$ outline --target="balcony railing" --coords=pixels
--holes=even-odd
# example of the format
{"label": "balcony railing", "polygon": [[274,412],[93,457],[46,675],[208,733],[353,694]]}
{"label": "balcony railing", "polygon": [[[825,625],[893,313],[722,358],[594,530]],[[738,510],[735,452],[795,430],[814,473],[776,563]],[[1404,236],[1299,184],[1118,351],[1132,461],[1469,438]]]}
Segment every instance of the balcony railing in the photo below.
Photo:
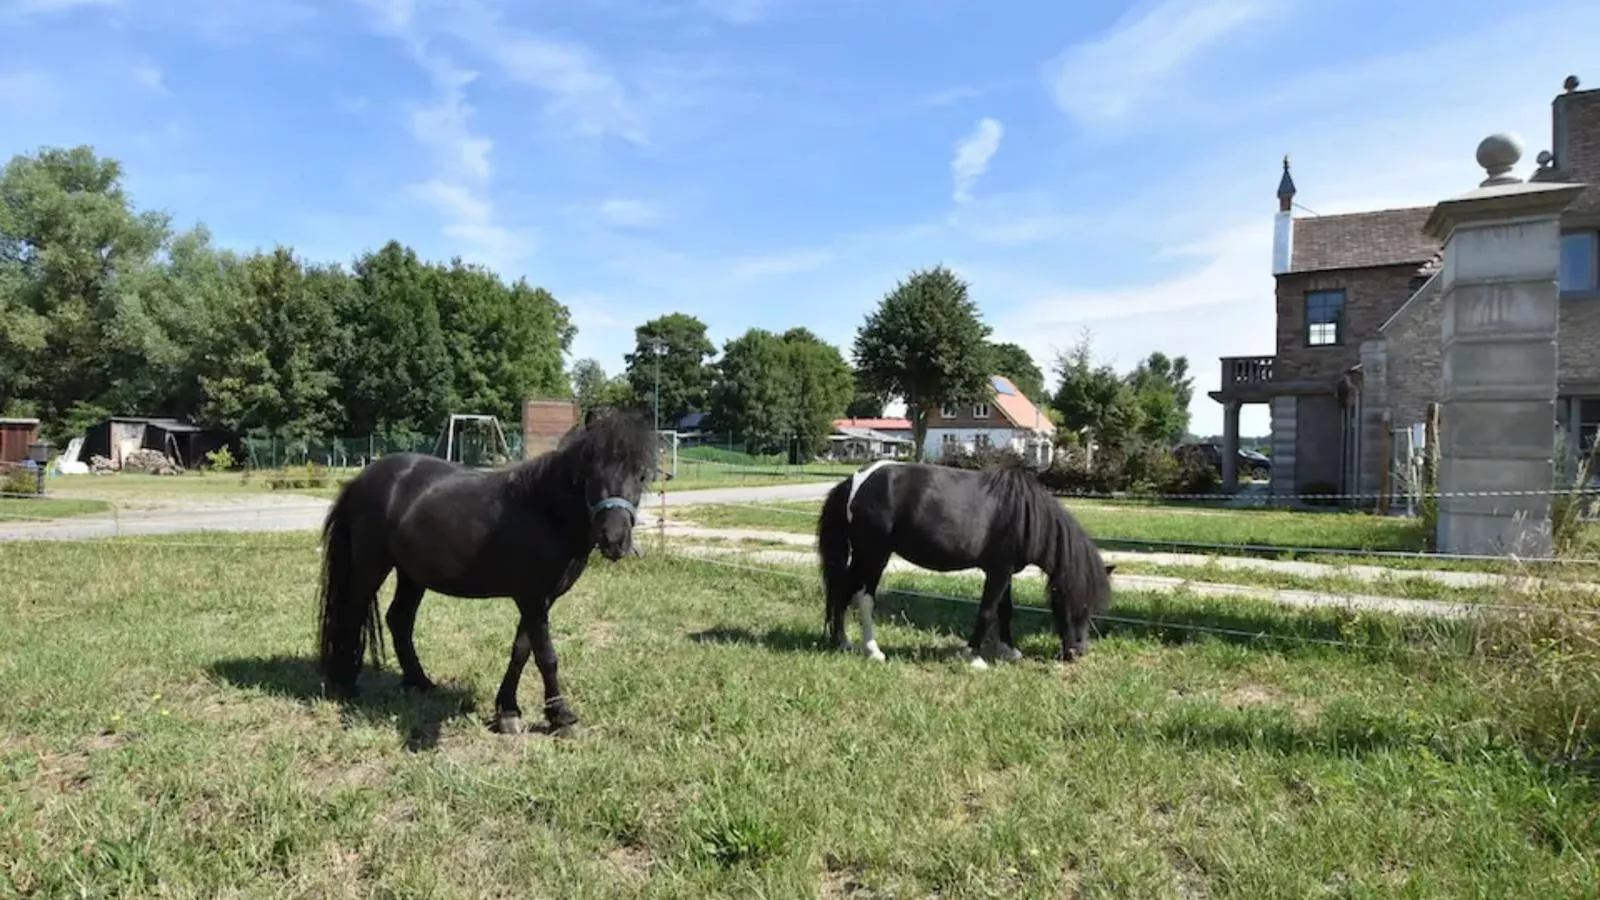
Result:
{"label": "balcony railing", "polygon": [[1225,391],[1229,386],[1270,384],[1273,380],[1273,372],[1274,356],[1254,356],[1221,358],[1221,386]]}

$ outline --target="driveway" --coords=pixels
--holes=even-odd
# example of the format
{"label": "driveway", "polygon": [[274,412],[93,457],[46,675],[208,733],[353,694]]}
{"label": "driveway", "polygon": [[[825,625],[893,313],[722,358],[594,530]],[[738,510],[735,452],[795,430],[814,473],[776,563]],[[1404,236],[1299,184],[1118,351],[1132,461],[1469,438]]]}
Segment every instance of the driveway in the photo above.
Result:
{"label": "driveway", "polygon": [[[81,540],[122,536],[151,535],[202,531],[259,532],[318,530],[331,502],[308,497],[288,501],[282,494],[257,497],[244,496],[226,499],[212,496],[196,500],[192,507],[183,506],[177,497],[169,508],[128,510],[116,516],[88,516],[27,523],[0,523],[0,540]],[[674,508],[703,504],[790,501],[821,499],[836,482],[828,482],[752,487],[731,487],[666,493],[666,506]],[[661,501],[658,494],[642,498],[640,526],[653,524]]]}

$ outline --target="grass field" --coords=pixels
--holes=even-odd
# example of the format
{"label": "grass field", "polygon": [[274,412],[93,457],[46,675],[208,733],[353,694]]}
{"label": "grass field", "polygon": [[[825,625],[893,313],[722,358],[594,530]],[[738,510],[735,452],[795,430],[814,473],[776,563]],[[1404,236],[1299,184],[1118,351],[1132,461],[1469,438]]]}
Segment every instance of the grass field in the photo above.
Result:
{"label": "grass field", "polygon": [[[1043,662],[1053,646],[1037,616],[1018,614],[1027,661],[975,674],[949,657],[972,609],[888,594],[880,606],[886,665],[818,650],[821,612],[813,578],[762,576],[667,557],[596,564],[553,614],[567,691],[586,726],[572,739],[498,737],[484,728],[514,626],[511,603],[432,597],[422,606],[418,649],[441,689],[427,698],[400,692],[392,669],[368,677],[364,701],[344,708],[320,699],[310,653],[316,557],[309,535],[179,536],[111,544],[12,544],[0,560],[0,875],[0,894],[169,895],[692,897],[726,896],[1155,897],[1593,897],[1599,889],[1600,795],[1576,767],[1549,764],[1549,735],[1525,727],[1544,694],[1513,690],[1474,648],[1475,627],[1288,611],[1244,601],[1121,594],[1113,613],[1166,623],[1159,627],[1108,624],[1084,661],[1066,668]],[[905,585],[965,593],[964,582],[918,575]],[[523,708],[537,708],[538,679],[529,666]],[[1194,624],[1258,637],[1197,634]],[[1547,710],[1564,734],[1566,709]]]}
{"label": "grass field", "polygon": [[78,498],[47,497],[36,498],[0,497],[0,521],[24,521],[59,518],[107,513],[112,505],[102,500]]}
{"label": "grass field", "polygon": [[[1099,541],[1129,540],[1231,544],[1256,544],[1282,547],[1335,548],[1386,551],[1417,551],[1423,547],[1423,534],[1419,521],[1357,514],[1297,512],[1293,511],[1196,509],[1173,506],[1115,505],[1086,501],[1065,502],[1075,518]],[[683,510],[682,517],[710,527],[749,528],[795,532],[813,532],[821,501],[782,503],[706,505]]]}
{"label": "grass field", "polygon": [[[1230,510],[1073,500],[1063,502],[1102,548],[1207,552],[1206,547],[1261,547],[1270,555],[1334,562],[1372,562],[1397,567],[1458,568],[1500,570],[1510,565],[1497,562],[1459,562],[1447,560],[1361,557],[1359,553],[1421,553],[1426,535],[1421,520],[1356,513],[1249,509]],[[685,508],[673,513],[678,520],[714,528],[737,528],[813,534],[821,501],[797,501],[742,504],[708,504]],[[1586,525],[1569,555],[1578,560],[1600,559],[1600,525]],[[1567,565],[1543,574],[1600,577],[1600,567]],[[1316,549],[1350,551],[1341,556],[1317,555]]]}

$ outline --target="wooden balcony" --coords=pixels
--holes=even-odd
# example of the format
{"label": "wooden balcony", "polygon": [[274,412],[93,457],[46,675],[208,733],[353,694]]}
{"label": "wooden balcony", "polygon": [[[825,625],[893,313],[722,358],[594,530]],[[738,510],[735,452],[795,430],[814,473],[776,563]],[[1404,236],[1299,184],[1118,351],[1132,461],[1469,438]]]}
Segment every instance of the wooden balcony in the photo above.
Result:
{"label": "wooden balcony", "polygon": [[1274,383],[1274,356],[1253,356],[1249,357],[1222,357],[1219,390],[1209,393],[1217,401],[1261,402],[1271,397]]}

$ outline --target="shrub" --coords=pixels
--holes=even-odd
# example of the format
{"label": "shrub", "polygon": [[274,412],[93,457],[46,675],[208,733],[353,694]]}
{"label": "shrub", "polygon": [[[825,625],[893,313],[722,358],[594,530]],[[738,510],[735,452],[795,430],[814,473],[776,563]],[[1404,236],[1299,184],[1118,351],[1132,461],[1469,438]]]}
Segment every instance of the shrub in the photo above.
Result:
{"label": "shrub", "polygon": [[230,470],[234,467],[235,461],[229,449],[225,446],[205,454],[210,469],[220,472]]}
{"label": "shrub", "polygon": [[1177,459],[1163,447],[1148,444],[1132,449],[1124,458],[1122,479],[1126,484],[1126,489],[1136,493],[1173,493],[1180,467]]}
{"label": "shrub", "polygon": [[995,464],[1024,464],[1024,459],[1010,447],[985,447],[974,450],[968,450],[964,447],[958,445],[947,449],[940,455],[939,464],[962,469],[982,469]]}
{"label": "shrub", "polygon": [[38,490],[38,480],[36,470],[21,466],[7,466],[0,470],[0,494],[36,494]]}
{"label": "shrub", "polygon": [[1198,445],[1185,445],[1175,456],[1176,470],[1168,489],[1169,493],[1196,494],[1213,494],[1219,489],[1221,480],[1219,473]]}

